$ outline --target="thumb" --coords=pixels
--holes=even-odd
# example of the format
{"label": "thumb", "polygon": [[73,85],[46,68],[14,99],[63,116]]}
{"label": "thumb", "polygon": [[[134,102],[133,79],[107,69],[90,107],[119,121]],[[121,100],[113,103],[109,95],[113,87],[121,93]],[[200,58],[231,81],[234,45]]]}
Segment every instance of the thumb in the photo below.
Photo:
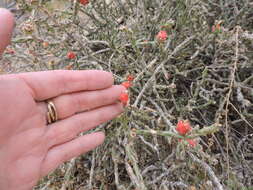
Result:
{"label": "thumb", "polygon": [[10,42],[10,40],[12,33],[14,25],[14,18],[11,12],[10,12],[6,9],[0,8],[0,57],[6,47]]}

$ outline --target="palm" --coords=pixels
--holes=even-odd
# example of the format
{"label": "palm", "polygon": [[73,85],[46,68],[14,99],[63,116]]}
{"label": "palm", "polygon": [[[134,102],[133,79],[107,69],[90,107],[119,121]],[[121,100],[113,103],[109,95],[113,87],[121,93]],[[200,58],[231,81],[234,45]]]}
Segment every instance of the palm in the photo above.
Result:
{"label": "palm", "polygon": [[[81,132],[90,130],[98,125],[115,117],[123,111],[123,107],[117,100],[120,94],[125,88],[121,86],[117,86],[113,85],[113,79],[111,74],[103,71],[51,71],[47,72],[29,73],[0,76],[0,119],[1,123],[0,128],[0,189],[6,189],[10,190],[15,189],[24,190],[31,189],[37,182],[39,178],[46,175],[63,162],[88,151],[94,148],[103,142],[104,136],[103,132],[91,133],[85,136],[77,137]],[[2,19],[1,15],[4,11],[0,8],[0,29],[3,28],[7,31],[0,31],[0,39],[6,39],[0,42],[0,55],[5,47],[8,43],[12,27],[7,27],[11,25],[12,20],[10,14],[5,11],[6,20]],[[49,99],[55,104],[59,118],[55,123],[48,125],[46,121],[47,106],[45,101]]]}
{"label": "palm", "polygon": [[[23,189],[19,184],[25,184],[25,186],[31,188],[38,180],[42,174],[40,169],[47,154],[48,148],[45,136],[45,120],[39,110],[35,102],[27,90],[27,87],[20,80],[2,81],[1,87],[6,90],[1,91],[1,96],[5,100],[1,102],[1,106],[6,113],[10,113],[5,115],[1,114],[1,121],[2,125],[0,127],[1,132],[0,136],[1,152],[0,157],[1,163],[6,163],[0,165],[0,172],[3,171],[0,176],[0,184],[5,184],[4,186],[8,186],[11,184],[6,184],[4,183],[12,182],[12,187],[19,187]],[[15,108],[10,105],[10,101]],[[5,174],[12,174],[10,176]]]}

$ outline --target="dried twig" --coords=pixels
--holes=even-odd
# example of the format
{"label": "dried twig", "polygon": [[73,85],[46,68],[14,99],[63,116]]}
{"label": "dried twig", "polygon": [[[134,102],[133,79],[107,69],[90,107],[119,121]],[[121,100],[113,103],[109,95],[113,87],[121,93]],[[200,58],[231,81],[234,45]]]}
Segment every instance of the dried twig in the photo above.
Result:
{"label": "dried twig", "polygon": [[194,162],[198,163],[207,173],[210,178],[215,186],[217,190],[224,190],[223,186],[221,184],[217,176],[216,176],[214,172],[208,164],[203,161],[199,159],[191,153],[189,151],[188,154]]}
{"label": "dried twig", "polygon": [[226,144],[227,162],[227,175],[229,179],[229,169],[230,165],[229,160],[229,134],[228,127],[229,129],[228,122],[228,107],[230,103],[230,99],[232,92],[235,81],[235,76],[237,68],[238,59],[239,51],[239,39],[238,39],[240,27],[238,26],[236,27],[235,36],[236,45],[235,48],[235,58],[233,70],[232,69],[230,80],[229,91],[226,96],[225,101],[226,102],[225,107],[225,124],[226,128],[225,130]]}

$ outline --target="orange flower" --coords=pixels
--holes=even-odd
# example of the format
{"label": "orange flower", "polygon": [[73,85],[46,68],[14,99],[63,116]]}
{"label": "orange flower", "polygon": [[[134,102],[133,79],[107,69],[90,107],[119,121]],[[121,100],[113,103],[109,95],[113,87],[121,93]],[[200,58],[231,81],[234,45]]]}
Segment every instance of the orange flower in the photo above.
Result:
{"label": "orange flower", "polygon": [[127,105],[129,98],[128,94],[126,93],[121,93],[119,97],[119,100],[124,106]]}
{"label": "orange flower", "polygon": [[128,88],[132,86],[132,83],[130,81],[126,81],[121,84],[122,85],[126,88],[128,89]]}
{"label": "orange flower", "polygon": [[69,59],[75,59],[76,58],[76,54],[73,52],[71,51],[67,53],[68,60]]}
{"label": "orange flower", "polygon": [[212,30],[213,34],[215,32],[220,32],[221,31],[221,27],[220,23],[218,23],[212,26]]}
{"label": "orange flower", "polygon": [[218,24],[216,24],[216,30],[220,31],[221,30],[221,26],[218,22]]}
{"label": "orange flower", "polygon": [[187,121],[180,120],[177,125],[176,129],[180,135],[185,135],[192,129],[189,122]]}
{"label": "orange flower", "polygon": [[80,3],[83,5],[87,5],[89,2],[89,0],[79,0],[79,4]]}
{"label": "orange flower", "polygon": [[47,41],[44,41],[42,44],[43,47],[46,48],[50,45],[49,44]]}
{"label": "orange flower", "polygon": [[189,144],[191,147],[195,147],[197,143],[194,139],[186,139],[186,140]]}
{"label": "orange flower", "polygon": [[159,42],[165,42],[163,41],[167,40],[168,36],[166,31],[162,30],[157,34],[157,36],[156,37]]}
{"label": "orange flower", "polygon": [[127,77],[127,81],[133,81],[134,80],[134,76],[132,75],[128,75]]}

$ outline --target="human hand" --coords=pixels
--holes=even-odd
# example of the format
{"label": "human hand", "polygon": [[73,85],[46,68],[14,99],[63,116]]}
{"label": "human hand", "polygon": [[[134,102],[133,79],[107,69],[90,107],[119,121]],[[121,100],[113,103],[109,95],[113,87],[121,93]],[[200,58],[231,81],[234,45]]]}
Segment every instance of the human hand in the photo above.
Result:
{"label": "human hand", "polygon": [[[113,85],[113,79],[110,73],[102,71],[48,71],[46,72],[29,73],[6,75],[0,76],[0,163],[0,189],[7,190],[26,190],[31,189],[38,181],[42,177],[46,175],[62,163],[85,152],[91,150],[102,143],[104,139],[104,135],[101,131],[78,137],[81,132],[87,131],[102,123],[112,119],[123,112],[123,106],[117,100],[121,92],[126,89],[122,86]],[[0,8],[0,56],[9,41],[13,25],[13,16],[7,11]],[[44,102],[49,99],[54,103],[57,111],[59,120],[54,123],[48,125],[46,117],[47,111],[47,104]]]}

